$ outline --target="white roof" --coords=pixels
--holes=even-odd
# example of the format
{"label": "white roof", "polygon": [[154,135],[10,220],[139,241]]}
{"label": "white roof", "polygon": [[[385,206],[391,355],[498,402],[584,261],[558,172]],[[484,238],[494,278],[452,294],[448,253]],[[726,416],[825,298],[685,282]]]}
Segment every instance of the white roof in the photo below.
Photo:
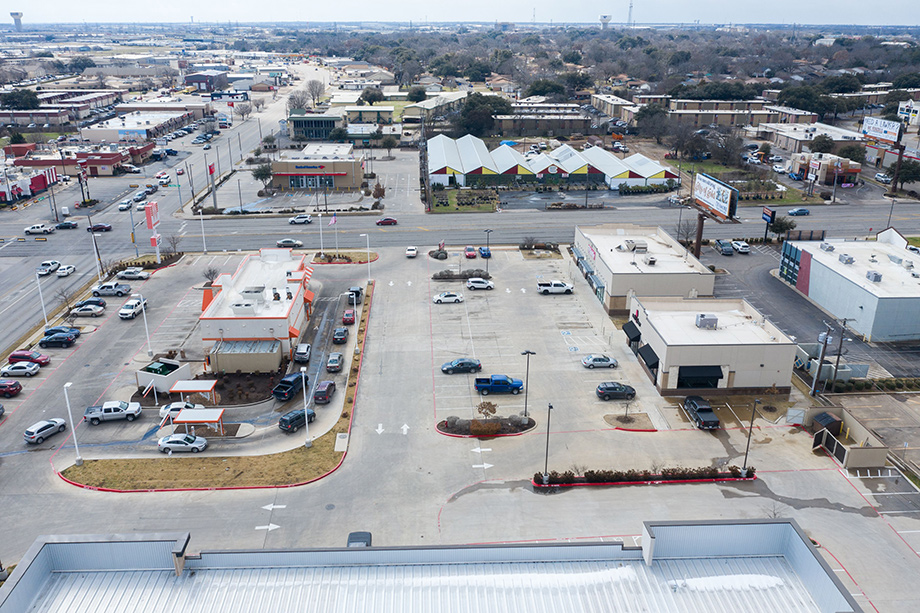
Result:
{"label": "white roof", "polygon": [[190,423],[217,423],[222,419],[225,409],[217,408],[191,409],[187,408],[181,410],[179,414],[173,419],[173,424]]}
{"label": "white roof", "polygon": [[491,152],[493,162],[498,172],[503,173],[519,165],[529,169],[529,164],[525,157],[517,150],[507,145],[501,145]]}
{"label": "white roof", "polygon": [[665,171],[667,169],[656,161],[650,159],[641,154],[637,153],[624,159],[623,163],[644,178],[648,178]]}
{"label": "white roof", "polygon": [[456,141],[446,136],[440,134],[427,141],[429,171],[433,171],[448,167],[460,173],[464,172],[461,158],[456,145]]}
{"label": "white roof", "polygon": [[612,153],[600,147],[592,147],[581,153],[582,157],[588,160],[591,165],[599,170],[609,177],[616,177],[629,172],[630,168],[619,158]]}
{"label": "white roof", "polygon": [[[233,274],[221,274],[213,284],[222,289],[202,314],[200,319],[227,318],[241,317],[248,318],[278,318],[287,317],[299,296],[300,286],[306,276],[312,275],[312,268],[302,266],[306,256],[292,254],[291,250],[286,248],[261,249],[259,256],[247,256]],[[243,314],[244,309],[233,306],[242,303],[252,304],[254,313]],[[275,287],[279,292],[281,300],[274,300],[271,291]],[[290,283],[293,299],[288,300],[285,291]],[[284,334],[280,329],[276,334]]]}
{"label": "white roof", "polygon": [[575,149],[568,145],[564,144],[548,153],[548,156],[556,160],[566,173],[571,173],[589,164]]}
{"label": "white roof", "polygon": [[[681,273],[703,275],[710,275],[714,274],[675,240],[660,228],[635,226],[630,224],[610,224],[595,226],[578,226],[577,229],[595,246],[598,256],[615,275],[642,274],[668,274]],[[630,242],[643,241],[646,247],[646,253],[636,253],[622,249]],[[655,257],[655,265],[649,265],[644,262],[648,256]]]}
{"label": "white roof", "polygon": [[482,168],[497,172],[496,167],[487,148],[482,140],[469,134],[462,137],[456,141],[457,148],[464,168],[464,172],[470,172],[477,169]]}
{"label": "white roof", "polygon": [[[834,247],[833,251],[822,250],[819,242],[808,242],[790,241],[791,245],[811,254],[812,260],[818,262],[869,293],[879,297],[887,297],[920,298],[920,278],[914,278],[912,273],[920,271],[920,255],[914,254],[899,246],[879,241],[854,241],[830,240],[826,242]],[[869,271],[879,272],[882,277],[880,282],[870,281],[866,276]],[[840,261],[840,255],[850,255],[853,259],[853,264],[845,264]],[[904,262],[910,262],[914,267],[906,268]]]}

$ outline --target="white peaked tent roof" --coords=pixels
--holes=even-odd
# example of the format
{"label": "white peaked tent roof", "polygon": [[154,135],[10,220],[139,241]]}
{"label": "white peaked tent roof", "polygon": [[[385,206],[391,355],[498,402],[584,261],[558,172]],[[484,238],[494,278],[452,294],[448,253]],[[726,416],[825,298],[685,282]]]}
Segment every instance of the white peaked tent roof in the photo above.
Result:
{"label": "white peaked tent roof", "polygon": [[530,170],[529,162],[522,154],[513,148],[507,145],[501,145],[490,153],[499,174],[504,173],[518,165]]}
{"label": "white peaked tent roof", "polygon": [[559,162],[555,158],[551,157],[545,153],[542,153],[528,161],[528,165],[533,172],[538,173],[545,172],[549,166],[560,166]]}
{"label": "white peaked tent roof", "polygon": [[623,162],[633,170],[644,178],[648,178],[663,172],[667,171],[667,168],[655,161],[648,158],[641,154],[636,153],[624,159]]}
{"label": "white peaked tent roof", "polygon": [[584,158],[588,160],[591,165],[609,177],[619,177],[629,173],[631,169],[620,159],[610,152],[598,147],[593,147],[581,153]]}
{"label": "white peaked tent roof", "polygon": [[466,135],[456,141],[456,146],[460,156],[463,166],[464,173],[468,173],[481,168],[497,173],[496,166],[487,148],[482,140],[471,135]]}
{"label": "white peaked tent roof", "polygon": [[557,161],[559,166],[567,173],[572,173],[590,163],[583,157],[571,146],[565,144],[548,153],[548,155]]}
{"label": "white peaked tent roof", "polygon": [[437,135],[427,141],[428,153],[428,160],[429,172],[434,172],[446,167],[450,168],[459,173],[464,172],[461,158],[457,148],[456,141],[444,135]]}

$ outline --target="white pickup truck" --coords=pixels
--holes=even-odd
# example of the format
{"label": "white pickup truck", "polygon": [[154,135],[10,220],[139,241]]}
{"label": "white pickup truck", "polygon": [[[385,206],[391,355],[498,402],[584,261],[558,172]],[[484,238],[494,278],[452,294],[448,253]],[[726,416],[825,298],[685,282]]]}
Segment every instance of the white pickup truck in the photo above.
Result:
{"label": "white pickup truck", "polygon": [[97,425],[102,421],[123,420],[132,421],[140,416],[142,411],[139,403],[135,402],[113,401],[109,401],[100,405],[88,407],[84,413],[84,420],[88,421],[93,425]]}
{"label": "white pickup truck", "polygon": [[24,233],[27,235],[38,234],[50,234],[55,232],[55,227],[41,223],[39,224],[35,224],[24,229]]}
{"label": "white pickup truck", "polygon": [[553,280],[546,282],[537,282],[537,291],[541,294],[571,294],[574,289],[574,285],[557,280]]}

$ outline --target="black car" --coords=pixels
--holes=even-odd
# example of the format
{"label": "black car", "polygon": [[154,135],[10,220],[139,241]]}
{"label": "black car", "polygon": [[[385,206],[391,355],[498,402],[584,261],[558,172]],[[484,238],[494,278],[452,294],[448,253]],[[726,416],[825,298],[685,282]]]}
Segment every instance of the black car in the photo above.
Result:
{"label": "black car", "polygon": [[110,224],[102,223],[97,223],[88,227],[87,230],[89,232],[107,232],[112,230],[112,226]]}
{"label": "black car", "polygon": [[146,186],[145,190],[144,190],[147,195],[151,195],[157,192],[158,191],[158,187],[155,183],[150,185]]}
{"label": "black car", "polygon": [[178,155],[178,151],[174,149],[165,149],[165,153],[169,156],[176,156]]}
{"label": "black car", "polygon": [[41,348],[52,347],[60,347],[67,348],[73,345],[77,337],[69,334],[60,333],[44,337],[39,341],[39,345]]}
{"label": "black car", "polygon": [[347,328],[343,327],[335,328],[332,338],[332,342],[335,344],[344,344],[347,342],[349,333]]}
{"label": "black car", "polygon": [[482,370],[481,362],[478,360],[470,358],[458,358],[442,365],[441,368],[442,372],[446,374],[452,374],[456,372],[468,372],[466,373],[478,372]]}
{"label": "black car", "polygon": [[79,227],[78,222],[67,220],[56,224],[55,229],[75,229]]}
{"label": "black car", "polygon": [[616,382],[602,382],[596,389],[597,396],[603,400],[620,399],[632,400],[637,393],[633,387]]}
{"label": "black car", "polygon": [[106,303],[104,299],[97,297],[91,297],[84,300],[76,302],[73,307],[75,309],[83,306],[90,305],[95,305],[104,308],[106,307]]}
{"label": "black car", "polygon": [[44,336],[51,336],[57,334],[64,334],[71,335],[75,337],[79,337],[81,333],[80,329],[75,327],[59,326],[44,329]]}
{"label": "black car", "polygon": [[[305,425],[304,413],[304,409],[296,409],[284,414],[279,420],[278,425],[280,430],[287,432],[295,432]],[[307,409],[307,423],[312,423],[315,418],[315,412],[311,409]]]}

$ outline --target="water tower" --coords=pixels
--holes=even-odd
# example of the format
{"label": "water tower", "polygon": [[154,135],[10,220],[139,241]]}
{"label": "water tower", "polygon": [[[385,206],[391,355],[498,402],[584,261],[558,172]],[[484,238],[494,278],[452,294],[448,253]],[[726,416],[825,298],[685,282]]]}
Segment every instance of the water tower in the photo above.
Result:
{"label": "water tower", "polygon": [[10,15],[13,18],[16,31],[21,32],[22,30],[22,20],[23,12],[11,12]]}
{"label": "water tower", "polygon": [[602,26],[602,30],[606,30],[610,21],[611,21],[611,16],[609,15],[601,15],[600,18],[599,17]]}

